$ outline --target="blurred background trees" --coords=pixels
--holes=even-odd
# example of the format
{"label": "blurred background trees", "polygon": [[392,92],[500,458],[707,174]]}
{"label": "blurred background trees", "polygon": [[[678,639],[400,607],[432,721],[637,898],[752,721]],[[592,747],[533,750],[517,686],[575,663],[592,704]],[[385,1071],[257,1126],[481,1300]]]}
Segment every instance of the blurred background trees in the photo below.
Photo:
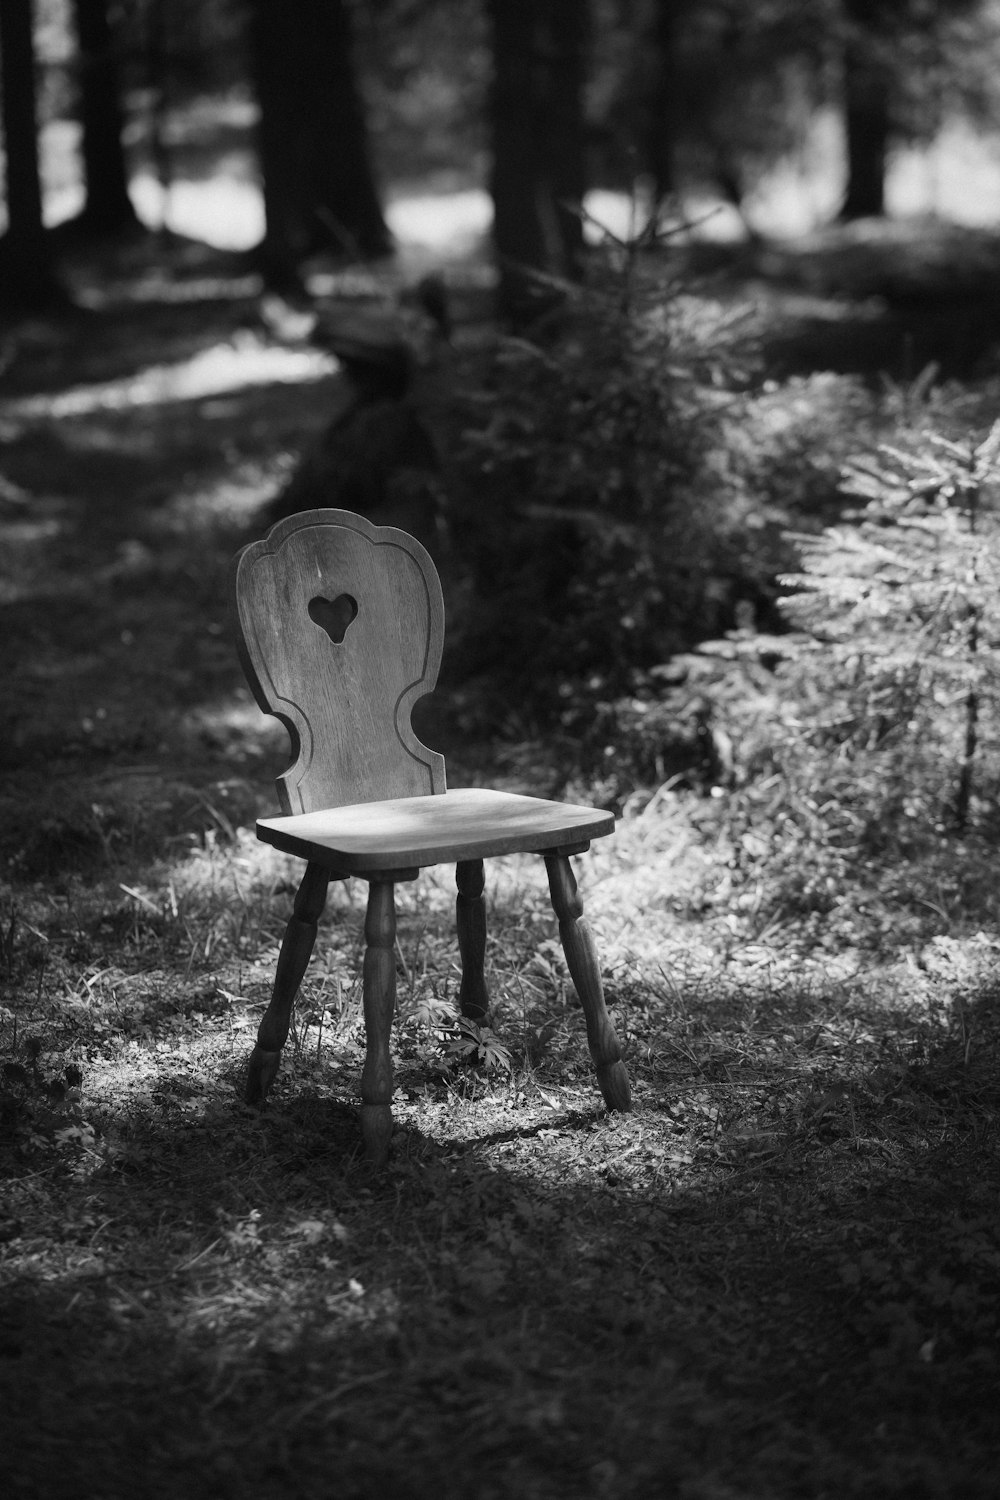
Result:
{"label": "blurred background trees", "polygon": [[[632,738],[637,778],[672,775],[697,756],[723,773],[727,757],[709,706],[739,696],[710,684],[669,701],[662,672],[695,642],[783,630],[780,577],[791,568],[787,533],[841,511],[834,472],[871,416],[868,385],[895,378],[906,398],[996,355],[1000,305],[984,305],[983,286],[996,276],[996,234],[977,239],[975,276],[963,277],[947,237],[913,230],[903,271],[884,235],[835,227],[812,248],[749,245],[747,255],[651,253],[658,214],[670,233],[723,203],[726,231],[749,242],[769,231],[763,192],[780,172],[825,186],[812,202],[810,224],[885,214],[899,148],[933,141],[960,120],[999,141],[995,60],[1000,54],[999,0],[231,0],[0,0],[5,233],[0,243],[0,297],[18,313],[60,295],[54,266],[92,310],[105,300],[104,337],[125,320],[105,285],[139,270],[164,324],[179,327],[186,294],[193,343],[222,339],[232,362],[312,339],[337,356],[350,410],[339,427],[322,392],[265,436],[268,451],[293,478],[280,503],[301,505],[309,477],[306,443],[322,433],[316,500],[344,495],[356,469],[364,508],[418,506],[456,599],[452,662],[466,732],[494,734],[499,703],[521,737],[553,718],[587,774],[607,774],[609,796],[630,796],[624,745]],[[419,201],[430,216],[459,193],[493,206],[492,243],[477,243],[453,275],[441,235],[410,258],[357,275],[357,263],[388,257],[398,210]],[[405,277],[438,335],[406,343],[397,295]],[[633,211],[631,227],[595,246],[600,190]],[[217,195],[210,233],[174,212],[192,185]],[[199,290],[168,294],[195,261],[202,286],[229,278],[215,324]],[[837,278],[856,249],[886,248],[849,286]],[[227,221],[234,182],[256,211],[241,227]],[[181,225],[242,257],[222,259],[175,234]],[[216,415],[177,415],[204,439]],[[254,493],[262,508],[279,484],[276,467]],[[0,342],[0,364],[18,360],[18,335]],[[899,308],[936,301],[924,322]],[[286,295],[261,300],[255,274]],[[330,337],[333,319],[346,314],[359,324]],[[494,337],[492,315],[524,337]],[[548,302],[561,300],[557,317],[535,321]],[[260,412],[280,409],[272,393],[260,394]],[[371,327],[390,308],[388,338]],[[437,255],[446,275],[424,275]],[[327,306],[288,306],[305,295]],[[840,328],[850,299],[859,315]]]}
{"label": "blurred background trees", "polygon": [[324,248],[342,258],[360,260],[386,254],[391,247],[371,167],[366,115],[355,75],[352,12],[347,0],[300,0],[294,7],[285,0],[252,0],[249,26],[252,73],[259,110],[257,141],[266,219],[262,264],[266,280],[277,287],[295,284],[299,265]]}
{"label": "blurred background trees", "polygon": [[8,228],[0,243],[0,300],[32,307],[49,299],[55,287],[49,264],[48,244],[44,231],[37,134],[38,118],[34,67],[31,0],[2,0],[0,7],[0,97],[5,147],[5,188]]}
{"label": "blurred background trees", "polygon": [[75,26],[77,50],[78,108],[81,131],[81,164],[86,197],[79,224],[87,232],[100,236],[138,229],[138,218],[128,192],[128,173],[123,140],[125,124],[118,33],[108,0],[73,0],[72,17]]}
{"label": "blurred background trees", "polygon": [[138,223],[129,184],[145,169],[165,188],[197,158],[224,174],[232,155],[216,101],[241,97],[257,121],[253,143],[266,223],[258,258],[269,280],[288,287],[311,257],[372,258],[390,250],[385,198],[402,186],[489,188],[502,296],[512,312],[524,296],[524,267],[571,279],[579,273],[585,232],[576,208],[588,187],[642,188],[649,200],[714,193],[753,221],[753,197],[761,181],[783,161],[806,158],[819,126],[837,120],[843,218],[882,214],[891,153],[901,142],[926,142],[960,116],[994,129],[1000,8],[995,0],[508,0],[301,0],[227,0],[208,6],[185,0],[5,0],[0,7],[3,64],[7,295],[44,282],[48,249],[41,243],[38,127],[76,122],[81,231],[96,237],[134,232]]}
{"label": "blurred background trees", "polygon": [[491,193],[494,211],[493,239],[499,261],[501,307],[516,320],[530,313],[532,284],[524,269],[542,269],[574,280],[582,270],[583,230],[579,209],[588,185],[584,144],[584,96],[590,28],[588,6],[565,0],[489,0],[493,61],[490,115],[492,148]]}
{"label": "blurred background trees", "polygon": [[948,117],[985,92],[968,44],[996,53],[995,7],[978,4],[976,0],[842,0],[839,39],[847,179],[841,215],[846,220],[885,213],[885,185],[890,149],[901,140],[929,141]]}

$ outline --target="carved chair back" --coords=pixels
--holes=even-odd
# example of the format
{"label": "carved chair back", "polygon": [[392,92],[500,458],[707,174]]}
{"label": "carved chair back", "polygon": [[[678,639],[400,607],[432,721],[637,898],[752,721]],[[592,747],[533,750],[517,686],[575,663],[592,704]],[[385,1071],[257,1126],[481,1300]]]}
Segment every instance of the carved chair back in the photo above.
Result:
{"label": "carved chair back", "polygon": [[240,553],[233,575],[233,600],[242,664],[259,707],[284,722],[292,741],[292,761],[276,783],[283,812],[288,814],[397,797],[442,793],[446,790],[444,757],[419,743],[409,721],[414,703],[435,685],[443,647],[444,609],[440,583],[432,560],[416,539],[392,527],[378,527],[350,512],[324,510],[294,514]]}

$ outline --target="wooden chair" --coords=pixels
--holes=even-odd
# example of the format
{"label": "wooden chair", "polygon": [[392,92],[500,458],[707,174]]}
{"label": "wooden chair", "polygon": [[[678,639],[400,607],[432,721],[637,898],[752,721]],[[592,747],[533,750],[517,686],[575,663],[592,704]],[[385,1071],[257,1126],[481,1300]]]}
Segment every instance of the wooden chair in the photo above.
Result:
{"label": "wooden chair", "polygon": [[292,737],[292,762],[276,782],[284,815],[257,821],[258,838],[307,862],[279,955],[273,992],[250,1062],[246,1098],[261,1103],[272,1084],[288,1032],[292,1005],[308,963],[330,880],[357,876],[369,882],[363,988],[367,1049],[362,1078],[361,1126],[368,1158],[384,1162],[392,1129],[390,1035],[395,1003],[395,884],[438,862],[456,864],[458,942],[462,963],[460,1011],[478,1022],[488,1017],[489,999],[484,974],[486,931],[483,859],[519,851],[542,854],[566,959],[585,1013],[589,1045],[603,1096],[610,1109],[630,1109],[629,1081],[605,1003],[594,941],[584,918],[569,858],[614,830],[614,815],[598,809],[480,788],[446,790],[444,757],[419,743],[409,723],[413,704],[435,686],[443,645],[444,609],[439,579],[426,549],[406,533],[340,510],[314,510],[290,516],[240,552],[233,567],[233,591],[241,661],[260,708],[282,720]]}

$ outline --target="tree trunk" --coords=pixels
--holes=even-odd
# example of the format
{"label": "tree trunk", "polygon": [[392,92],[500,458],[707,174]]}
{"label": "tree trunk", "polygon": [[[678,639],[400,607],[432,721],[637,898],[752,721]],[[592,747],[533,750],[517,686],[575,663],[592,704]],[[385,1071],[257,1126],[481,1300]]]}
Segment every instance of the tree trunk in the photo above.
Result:
{"label": "tree trunk", "polygon": [[492,161],[490,188],[494,209],[493,238],[499,266],[499,302],[502,315],[516,323],[529,313],[532,298],[530,270],[544,266],[546,258],[545,235],[542,219],[535,106],[535,0],[490,0],[494,69],[491,95]]}
{"label": "tree trunk", "polygon": [[251,54],[259,111],[257,146],[265,213],[265,236],[259,253],[266,282],[283,290],[297,284],[299,261],[307,254],[303,204],[308,194],[304,144],[307,130],[302,94],[296,76],[295,35],[288,9],[277,0],[254,0],[251,19]]}
{"label": "tree trunk", "polygon": [[903,27],[906,21],[907,0],[841,0],[845,28],[843,46],[843,89],[847,166],[847,184],[840,217],[843,221],[885,214],[885,179],[892,128],[892,103]]}
{"label": "tree trunk", "polygon": [[344,0],[320,0],[316,9],[318,44],[310,54],[313,67],[312,92],[316,109],[312,135],[312,176],[315,198],[312,223],[314,249],[330,248],[355,258],[378,257],[391,251],[392,241],[382,213],[372,168],[366,117],[354,65],[354,39],[349,8]]}
{"label": "tree trunk", "polygon": [[490,186],[494,210],[493,238],[500,271],[499,299],[501,315],[515,324],[529,320],[537,312],[539,287],[533,270],[575,278],[582,268],[583,228],[578,209],[584,194],[586,179],[583,142],[583,89],[590,10],[584,0],[490,0],[494,69],[491,105],[493,160]]}
{"label": "tree trunk", "polygon": [[844,222],[867,216],[882,216],[885,212],[885,181],[890,132],[889,94],[890,80],[885,69],[869,55],[864,36],[848,41],[844,59],[844,110],[847,163],[847,186],[840,216]]}
{"label": "tree trunk", "polygon": [[79,222],[97,235],[109,235],[137,229],[139,222],[128,192],[126,163],[123,145],[124,118],[116,53],[107,0],[73,0],[80,55],[80,107],[86,202]]}
{"label": "tree trunk", "polygon": [[583,222],[580,211],[587,186],[584,146],[584,118],[583,101],[589,33],[589,6],[581,0],[548,0],[543,9],[548,31],[545,40],[547,71],[540,111],[546,170],[546,196],[551,206],[553,243],[549,251],[553,270],[574,280],[582,274],[584,246]]}
{"label": "tree trunk", "polygon": [[2,119],[6,161],[6,197],[8,229],[0,241],[0,301],[6,308],[36,308],[60,300],[62,295],[52,272],[48,240],[43,225],[39,167],[32,0],[0,0],[0,93],[2,97]]}
{"label": "tree trunk", "polygon": [[299,0],[294,7],[285,0],[253,0],[251,50],[259,106],[258,151],[263,184],[266,227],[261,253],[265,277],[273,286],[295,287],[302,260],[323,247],[362,258],[387,252],[392,243],[382,215],[372,173],[363,106],[354,73],[350,19],[342,0]]}
{"label": "tree trunk", "polygon": [[655,0],[651,38],[655,72],[651,91],[646,151],[648,168],[652,178],[654,202],[658,203],[676,191],[677,185],[675,154],[677,129],[676,110],[677,79],[676,74],[676,47],[680,5],[679,0]]}

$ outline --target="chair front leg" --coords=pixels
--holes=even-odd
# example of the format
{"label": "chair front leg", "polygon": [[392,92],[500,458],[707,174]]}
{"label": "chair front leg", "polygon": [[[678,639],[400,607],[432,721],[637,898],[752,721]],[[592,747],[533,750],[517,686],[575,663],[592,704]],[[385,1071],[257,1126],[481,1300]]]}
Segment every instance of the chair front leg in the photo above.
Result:
{"label": "chair front leg", "polygon": [[484,865],[482,859],[458,862],[456,869],[457,896],[456,905],[456,925],[462,965],[462,976],[459,999],[461,1014],[476,1022],[485,1021],[489,1012],[489,995],[485,980],[486,916],[484,894]]}
{"label": "chair front leg", "polygon": [[361,1125],[366,1157],[376,1166],[386,1161],[392,1128],[391,1102],[393,1086],[393,1074],[390,1050],[390,1037],[396,997],[394,883],[390,880],[371,880],[365,926],[366,948],[363,975],[363,1002],[366,1031],[366,1058],[362,1075]]}
{"label": "chair front leg", "polygon": [[277,1074],[281,1052],[288,1035],[292,1007],[311,955],[317,932],[317,923],[325,905],[330,873],[318,865],[309,862],[296,894],[292,915],[287,925],[278,959],[271,1000],[258,1029],[257,1042],[250,1059],[245,1098],[248,1103],[263,1103]]}
{"label": "chair front leg", "polygon": [[560,937],[569,970],[585,1014],[589,1047],[595,1066],[599,1085],[608,1109],[626,1112],[631,1109],[631,1095],[627,1072],[621,1058],[621,1049],[605,1003],[598,959],[592,933],[583,915],[583,906],[568,856],[560,854],[545,855],[552,904],[559,922]]}

